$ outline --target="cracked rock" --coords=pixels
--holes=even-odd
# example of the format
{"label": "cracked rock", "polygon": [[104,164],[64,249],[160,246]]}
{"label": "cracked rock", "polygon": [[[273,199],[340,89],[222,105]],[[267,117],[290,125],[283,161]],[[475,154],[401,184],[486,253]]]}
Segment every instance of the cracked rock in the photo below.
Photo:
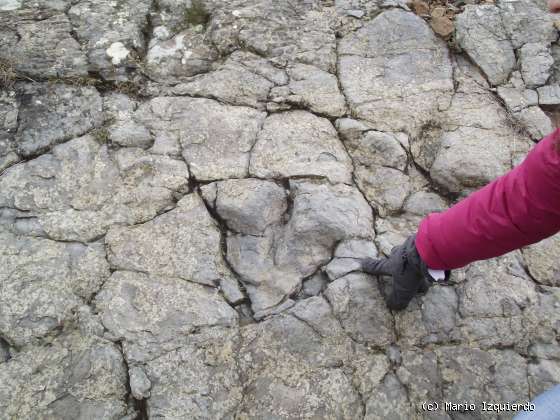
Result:
{"label": "cracked rock", "polygon": [[0,25],[3,44],[0,54],[0,60],[7,62],[17,71],[31,78],[62,77],[86,77],[88,73],[88,61],[79,44],[72,36],[73,29],[69,20],[62,10],[58,11],[38,8],[34,5],[30,5],[30,8],[15,9],[1,12],[0,17]]}
{"label": "cracked rock", "polygon": [[262,416],[274,416],[282,409],[291,417],[329,416],[347,418],[354,418],[361,413],[360,399],[353,387],[351,380],[342,367],[350,354],[350,341],[344,334],[330,310],[328,303],[322,297],[314,297],[300,302],[292,311],[294,315],[281,315],[247,327],[242,332],[243,344],[240,350],[244,355],[240,360],[240,366],[243,376],[245,394],[239,413],[250,418]]}
{"label": "cracked rock", "polygon": [[109,267],[105,259],[105,252],[101,244],[62,243],[40,238],[31,238],[16,236],[6,232],[0,232],[1,249],[0,264],[3,268],[0,272],[1,287],[0,292],[0,333],[11,345],[20,346],[30,343],[39,343],[50,335],[55,335],[68,323],[73,319],[73,312],[96,293],[109,275]]}
{"label": "cracked rock", "polygon": [[151,397],[150,394],[151,383],[146,374],[141,368],[137,367],[132,367],[129,372],[131,392],[134,398],[139,400]]}
{"label": "cracked rock", "polygon": [[333,313],[339,318],[344,329],[355,341],[379,347],[383,347],[394,341],[394,333],[391,314],[387,308],[376,281],[371,277],[362,273],[351,273],[330,284],[325,292],[326,296],[333,308]]}
{"label": "cracked rock", "polygon": [[452,70],[448,51],[444,43],[436,37],[427,23],[422,19],[412,13],[397,9],[391,9],[382,13],[353,33],[346,36],[340,41],[338,75],[352,114],[371,123],[375,129],[382,131],[405,131],[411,134],[416,134],[422,126],[449,103],[453,90]]}
{"label": "cracked rock", "polygon": [[197,194],[193,193],[186,196],[178,202],[176,208],[142,224],[130,227],[114,226],[109,229],[105,239],[108,249],[108,258],[112,267],[121,270],[137,271],[162,276],[179,278],[185,281],[190,281],[210,286],[222,285],[232,287],[235,282],[232,274],[227,267],[221,253],[220,242],[220,232],[215,221],[210,216],[202,200]]}
{"label": "cracked rock", "polygon": [[522,46],[519,51],[519,56],[521,63],[521,74],[525,83],[528,88],[533,88],[541,86],[545,84],[549,78],[551,73],[551,68],[554,62],[553,58],[550,53],[550,48],[541,44],[537,44],[527,43]]}
{"label": "cracked rock", "polygon": [[[119,270],[112,275],[96,298],[96,306],[100,312],[103,325],[109,331],[110,337],[124,341],[125,356],[129,362],[141,363],[159,356],[167,351],[173,350],[187,343],[191,334],[195,334],[197,330],[217,326],[235,326],[237,322],[237,313],[224,300],[215,289],[196,284],[174,277],[166,277]],[[165,301],[165,305],[159,304]]]}
{"label": "cracked rock", "polygon": [[182,154],[189,167],[191,173],[198,181],[245,177],[248,173],[249,157],[265,114],[250,108],[224,105],[210,99],[159,97],[141,105],[135,114],[134,119],[159,135],[175,139],[182,146]]}
{"label": "cracked rock", "polygon": [[345,99],[339,90],[338,83],[336,76],[327,72],[308,65],[298,64],[287,70],[290,77],[290,81],[288,85],[275,88],[270,91],[270,99],[275,103],[283,103],[292,104],[298,107],[306,108],[315,113],[332,117],[338,117],[343,115],[346,111]]}
{"label": "cracked rock", "polygon": [[560,285],[560,270],[558,266],[557,256],[560,249],[560,236],[558,234],[543,240],[538,243],[529,246],[523,249],[523,256],[527,265],[528,270],[532,277],[538,282],[545,285],[559,287]]}
{"label": "cracked rock", "polygon": [[188,343],[146,363],[144,369],[152,385],[147,403],[147,409],[150,416],[160,417],[187,418],[193,416],[197,418],[223,418],[232,417],[244,396],[243,389],[239,379],[240,373],[236,361],[238,345],[237,331],[217,327],[206,330],[191,336]]}
{"label": "cracked rock", "polygon": [[326,119],[318,117],[306,111],[291,111],[285,113],[273,114],[266,119],[251,155],[250,172],[254,176],[266,178],[277,178],[303,176],[316,177],[324,177],[335,183],[351,183],[351,174],[352,168],[351,161],[344,148],[338,139],[336,131],[330,122]]}
{"label": "cracked rock", "polygon": [[332,27],[332,22],[328,14],[320,13],[317,0],[295,3],[284,3],[271,0],[236,0],[223,7],[213,9],[208,29],[212,42],[218,49],[223,56],[241,47],[262,56],[281,66],[291,62],[313,65],[325,71],[334,71],[336,59],[335,33]]}
{"label": "cracked rock", "polygon": [[[226,62],[213,71],[207,72],[175,86],[172,90],[175,94],[214,98],[222,102],[235,105],[248,106],[260,109],[264,109],[268,94],[274,83],[267,76],[271,66],[267,61],[249,53],[234,52]],[[259,66],[265,71],[258,71]]]}
{"label": "cracked rock", "polygon": [[124,400],[127,393],[127,371],[120,352],[116,345],[100,338],[80,335],[74,331],[54,340],[50,346],[28,346],[5,363],[0,365],[0,408],[4,416],[16,418],[67,418],[84,419],[93,418],[106,419],[121,418],[128,412]]}
{"label": "cracked rock", "polygon": [[54,147],[51,154],[46,154],[22,164],[12,167],[0,176],[0,206],[17,209],[24,212],[22,216],[34,221],[33,225],[27,224],[22,232],[16,219],[15,230],[21,233],[41,232],[54,239],[88,242],[102,236],[113,223],[130,224],[141,223],[154,217],[160,212],[174,204],[174,193],[186,190],[189,178],[188,169],[184,162],[164,156],[151,155],[140,149],[131,148],[121,149],[112,154],[106,145],[101,145],[92,137],[88,135]]}
{"label": "cracked rock", "polygon": [[17,153],[15,138],[15,134],[18,126],[18,119],[19,107],[14,94],[6,93],[2,93],[0,96],[0,173],[13,164],[19,161],[20,157]]}
{"label": "cracked rock", "polygon": [[151,79],[161,82],[168,83],[175,83],[183,81],[198,74],[208,72],[211,68],[212,62],[217,59],[217,53],[212,46],[207,37],[196,28],[188,28],[169,38],[160,39],[156,36],[150,40],[146,57],[146,69]]}
{"label": "cracked rock", "polygon": [[229,230],[249,235],[261,235],[268,226],[280,223],[287,209],[287,197],[285,189],[274,182],[254,179],[244,179],[242,180],[230,180],[215,183],[202,187],[203,194],[208,193],[211,188],[215,188],[214,197],[210,199],[205,197],[209,204],[226,224]]}
{"label": "cracked rock", "polygon": [[100,95],[93,87],[77,87],[61,84],[46,85],[36,84],[24,84],[18,94],[20,99],[19,120],[19,125],[15,140],[18,152],[25,157],[32,156],[44,151],[51,146],[81,135],[102,124],[102,101]]}
{"label": "cracked rock", "polygon": [[467,5],[462,13],[457,15],[456,26],[457,42],[483,71],[492,85],[499,85],[506,81],[515,66],[516,62],[512,42],[508,37],[502,19],[500,9],[493,5]]}
{"label": "cracked rock", "polygon": [[125,0],[114,2],[109,0],[93,1],[87,0],[74,5],[67,11],[77,37],[84,46],[90,64],[89,70],[99,73],[106,80],[128,80],[130,77],[129,73],[137,68],[139,56],[144,55],[145,43],[144,30],[147,26],[147,16],[150,6],[150,2],[146,0]]}

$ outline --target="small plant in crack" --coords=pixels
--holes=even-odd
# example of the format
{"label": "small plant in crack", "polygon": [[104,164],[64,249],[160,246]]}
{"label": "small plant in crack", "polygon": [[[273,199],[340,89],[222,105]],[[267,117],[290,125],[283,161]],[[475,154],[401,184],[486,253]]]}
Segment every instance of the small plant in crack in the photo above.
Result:
{"label": "small plant in crack", "polygon": [[7,89],[12,87],[15,82],[17,78],[17,74],[13,65],[9,60],[0,59],[0,88],[5,88]]}
{"label": "small plant in crack", "polygon": [[183,20],[185,27],[195,27],[200,26],[203,28],[205,28],[210,18],[210,15],[206,9],[204,3],[200,0],[192,0],[190,6],[185,10]]}

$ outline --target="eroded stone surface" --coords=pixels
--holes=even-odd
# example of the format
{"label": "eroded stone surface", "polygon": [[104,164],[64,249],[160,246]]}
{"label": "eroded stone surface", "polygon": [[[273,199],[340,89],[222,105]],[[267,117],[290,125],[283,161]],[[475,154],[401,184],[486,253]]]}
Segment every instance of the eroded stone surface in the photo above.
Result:
{"label": "eroded stone surface", "polygon": [[383,301],[392,279],[361,273],[361,258],[384,256],[416,231],[423,216],[445,209],[522,161],[533,144],[553,129],[548,115],[559,102],[560,52],[558,33],[543,1],[524,0],[457,7],[455,49],[435,35],[415,2],[354,0],[279,2],[271,0],[127,0],[121,1],[11,0],[0,5],[0,195],[0,415],[16,418],[274,418],[407,419],[510,418],[487,413],[423,412],[422,402],[524,402],[560,381],[560,319],[556,237],[495,259],[477,262],[452,272],[450,286],[426,285],[403,312],[390,312]]}

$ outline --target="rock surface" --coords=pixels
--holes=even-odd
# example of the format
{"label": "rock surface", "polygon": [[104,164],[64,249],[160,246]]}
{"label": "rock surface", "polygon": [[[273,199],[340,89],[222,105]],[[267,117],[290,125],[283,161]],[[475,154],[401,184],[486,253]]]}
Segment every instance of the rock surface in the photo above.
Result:
{"label": "rock surface", "polygon": [[[554,20],[542,3],[526,0],[455,6],[453,47],[437,35],[439,15],[422,16],[422,2],[347,0],[322,1],[220,0],[9,0],[0,2],[0,354],[0,418],[105,419],[195,418],[200,419],[511,419],[514,413],[480,412],[480,401],[525,402],[560,381],[560,248],[558,235],[506,255],[453,271],[449,286],[434,286],[415,297],[406,311],[390,312],[383,301],[392,279],[361,273],[361,258],[385,256],[415,230],[424,216],[444,210],[521,162],[534,143],[553,130],[549,115],[560,103],[560,48]],[[467,413],[422,410],[423,402],[477,402],[479,410]]]}

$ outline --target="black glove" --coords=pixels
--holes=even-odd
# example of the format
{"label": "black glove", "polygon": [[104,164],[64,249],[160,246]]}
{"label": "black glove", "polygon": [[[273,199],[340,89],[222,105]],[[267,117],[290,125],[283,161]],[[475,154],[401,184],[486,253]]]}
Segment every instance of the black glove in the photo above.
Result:
{"label": "black glove", "polygon": [[[422,260],[417,251],[415,244],[415,235],[411,235],[402,245],[394,247],[391,251],[389,258],[376,259],[368,258],[362,260],[362,271],[376,275],[389,275],[393,276],[393,286],[390,294],[386,299],[387,306],[393,310],[401,310],[406,308],[413,297],[419,292],[426,292],[430,284],[435,281],[429,273],[426,265]],[[445,270],[445,281],[449,280],[450,270]]]}

